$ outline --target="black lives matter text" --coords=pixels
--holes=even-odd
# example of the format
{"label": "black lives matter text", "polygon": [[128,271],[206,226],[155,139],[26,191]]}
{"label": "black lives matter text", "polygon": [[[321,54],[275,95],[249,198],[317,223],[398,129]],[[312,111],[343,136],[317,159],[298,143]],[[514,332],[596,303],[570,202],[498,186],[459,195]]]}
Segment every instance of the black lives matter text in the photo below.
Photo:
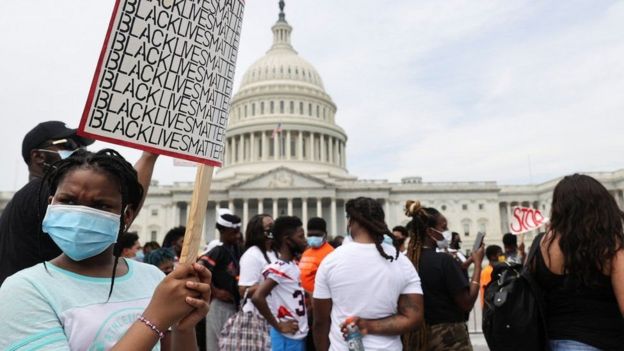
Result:
{"label": "black lives matter text", "polygon": [[211,161],[221,162],[223,156],[225,135],[244,5],[241,0],[121,0],[108,41],[108,48],[101,65],[97,85],[94,90],[85,130],[90,133]]}

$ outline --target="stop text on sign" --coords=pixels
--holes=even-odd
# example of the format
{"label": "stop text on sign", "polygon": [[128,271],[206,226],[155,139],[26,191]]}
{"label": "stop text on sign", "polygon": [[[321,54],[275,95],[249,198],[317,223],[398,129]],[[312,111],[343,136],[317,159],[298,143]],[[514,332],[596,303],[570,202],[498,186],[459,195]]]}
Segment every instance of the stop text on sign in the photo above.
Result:
{"label": "stop text on sign", "polygon": [[510,231],[514,234],[520,234],[525,233],[538,228],[545,224],[549,220],[545,217],[544,217],[540,211],[536,209],[523,207],[513,207],[512,217],[510,223]]}

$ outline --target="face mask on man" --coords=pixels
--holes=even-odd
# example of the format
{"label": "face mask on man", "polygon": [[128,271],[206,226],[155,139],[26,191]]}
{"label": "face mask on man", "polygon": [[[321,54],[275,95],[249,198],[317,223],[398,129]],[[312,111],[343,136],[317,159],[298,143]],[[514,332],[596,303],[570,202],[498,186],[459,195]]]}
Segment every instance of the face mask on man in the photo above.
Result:
{"label": "face mask on man", "polygon": [[308,245],[313,248],[318,248],[322,246],[325,240],[325,236],[324,235],[322,236],[308,236],[307,239]]}
{"label": "face mask on man", "polygon": [[47,211],[42,224],[43,231],[49,234],[52,239],[63,252],[66,255],[74,261],[79,261],[96,256],[115,243],[120,229],[120,223],[121,219],[120,215],[95,209],[90,207],[74,205],[48,205]]}
{"label": "face mask on man", "polygon": [[434,231],[442,235],[444,239],[440,240],[435,239],[436,243],[436,244],[439,249],[448,249],[450,242],[452,238],[452,233],[450,230],[446,230],[442,232],[437,230],[433,228],[430,228]]}
{"label": "face mask on man", "polygon": [[141,249],[137,251],[135,257],[132,258],[137,261],[142,262],[144,261],[144,257],[145,257],[144,253],[142,249]]}

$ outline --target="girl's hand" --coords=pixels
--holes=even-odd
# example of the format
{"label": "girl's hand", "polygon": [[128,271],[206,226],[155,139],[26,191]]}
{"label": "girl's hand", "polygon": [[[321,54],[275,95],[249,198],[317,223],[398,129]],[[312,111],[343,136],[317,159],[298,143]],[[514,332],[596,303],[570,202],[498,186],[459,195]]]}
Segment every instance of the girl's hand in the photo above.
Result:
{"label": "girl's hand", "polygon": [[186,299],[186,303],[193,308],[192,310],[181,319],[176,327],[177,330],[184,330],[193,329],[198,322],[202,319],[205,318],[209,310],[209,304],[211,292],[211,272],[201,264],[195,263],[192,266],[198,278],[198,281],[190,280],[186,281],[186,288],[194,291],[200,295],[195,297],[187,296]]}

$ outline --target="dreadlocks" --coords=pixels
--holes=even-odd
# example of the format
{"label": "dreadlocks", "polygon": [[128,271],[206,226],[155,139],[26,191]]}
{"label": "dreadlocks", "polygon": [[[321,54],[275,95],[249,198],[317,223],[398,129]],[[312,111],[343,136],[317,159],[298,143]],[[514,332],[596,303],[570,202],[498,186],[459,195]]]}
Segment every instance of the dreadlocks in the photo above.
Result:
{"label": "dreadlocks", "polygon": [[[407,228],[410,234],[410,238],[407,250],[407,256],[414,265],[417,271],[419,271],[419,266],[422,250],[425,240],[427,229],[435,227],[440,214],[436,209],[423,207],[419,201],[407,200],[405,207],[405,215],[413,219],[408,223]],[[404,349],[422,350],[426,349],[428,341],[426,330],[426,324],[425,323],[417,330],[410,331],[402,336],[402,340]]]}
{"label": "dreadlocks", "polygon": [[384,239],[384,235],[390,236],[394,242],[394,237],[384,221],[385,215],[383,210],[380,204],[372,198],[358,197],[358,198],[347,201],[345,207],[348,217],[364,227],[372,236],[376,247],[381,256],[386,259],[391,261],[398,259],[399,251],[397,248],[396,255],[394,258],[386,253],[381,245]]}
{"label": "dreadlocks", "polygon": [[[56,162],[44,176],[42,184],[47,184],[49,196],[53,196],[56,192],[58,186],[69,173],[78,169],[89,169],[104,173],[116,180],[122,197],[122,211],[129,207],[134,210],[138,209],[144,191],[141,185],[138,181],[137,173],[130,163],[129,163],[117,152],[111,149],[104,149],[94,153],[82,150],[77,151],[69,158]],[[110,298],[113,290],[115,279],[115,274],[120,254],[120,250],[114,250],[114,261],[110,288],[108,297]],[[122,212],[118,236],[124,231],[126,225],[124,216]]]}

